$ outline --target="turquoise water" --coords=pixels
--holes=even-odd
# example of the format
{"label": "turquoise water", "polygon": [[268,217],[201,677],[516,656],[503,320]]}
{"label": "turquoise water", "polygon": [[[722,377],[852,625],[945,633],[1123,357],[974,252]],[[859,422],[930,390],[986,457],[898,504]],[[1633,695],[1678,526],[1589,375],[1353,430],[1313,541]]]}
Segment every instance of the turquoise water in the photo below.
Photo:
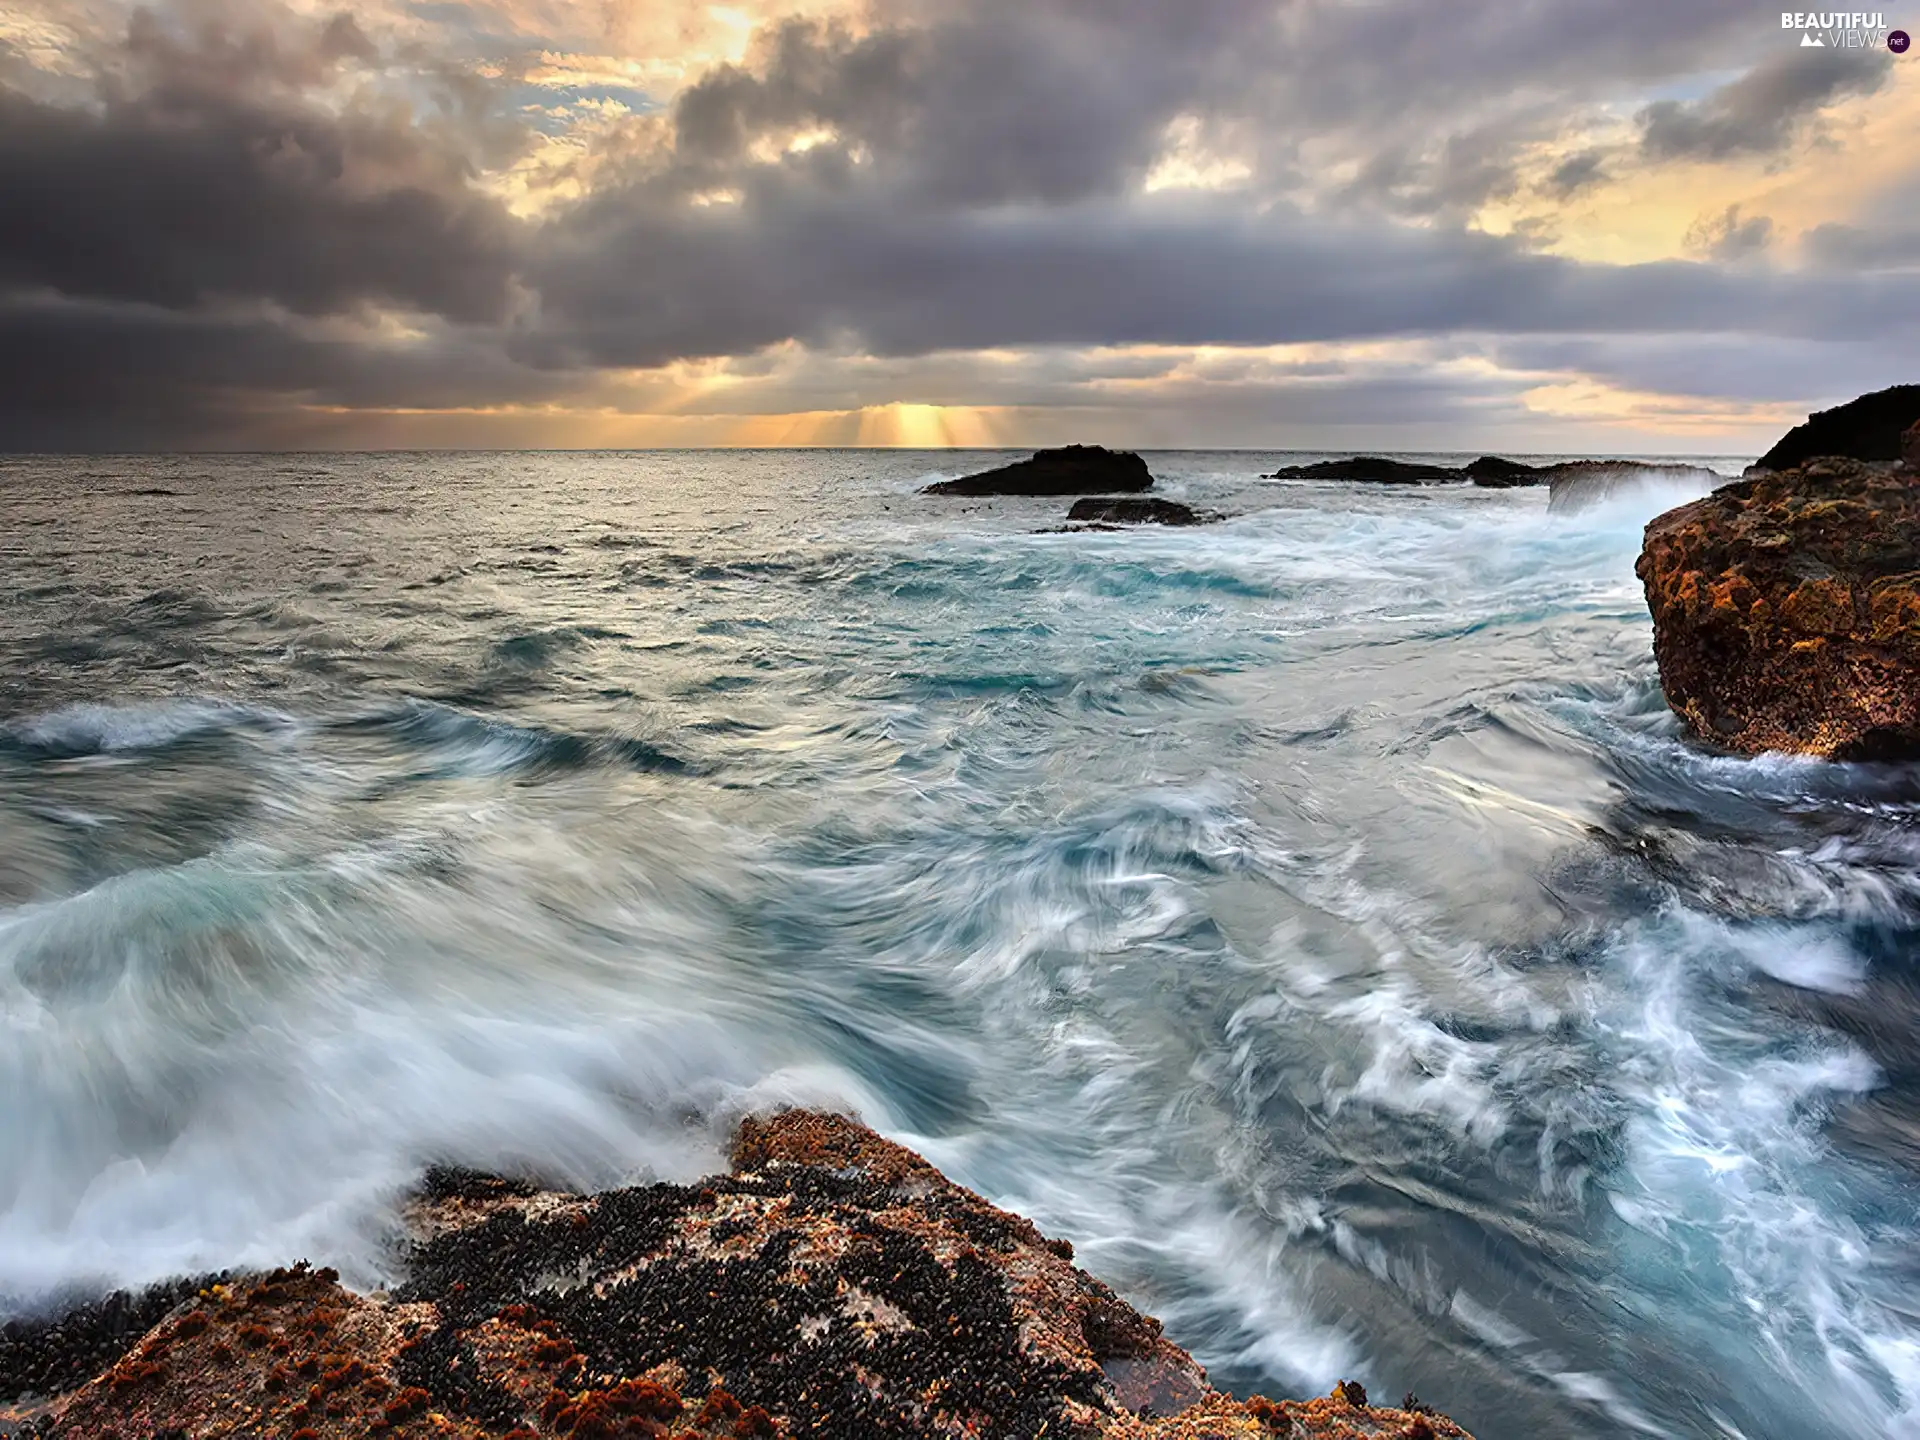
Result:
{"label": "turquoise water", "polygon": [[377,1284],[397,1195],[430,1160],[520,1169],[582,1185],[711,1169],[732,1116],[780,1099],[849,1104],[991,1198],[1034,1216],[1234,1387],[1304,1395],[1351,1375],[1390,1397],[1412,1388],[1482,1436],[1824,1437],[1920,1434],[1920,979],[1915,966],[1920,779],[1912,770],[1721,758],[1686,742],[1661,703],[1632,559],[1656,496],[1550,520],[1542,493],[1259,482],[1284,456],[1202,452],[1150,456],[1167,493],[1232,515],[1202,530],[1050,535],[1067,503],[920,499],[916,487],[992,457],[889,452],[31,460],[0,462],[0,1028],[0,1294],[23,1309],[84,1288],[305,1256]]}

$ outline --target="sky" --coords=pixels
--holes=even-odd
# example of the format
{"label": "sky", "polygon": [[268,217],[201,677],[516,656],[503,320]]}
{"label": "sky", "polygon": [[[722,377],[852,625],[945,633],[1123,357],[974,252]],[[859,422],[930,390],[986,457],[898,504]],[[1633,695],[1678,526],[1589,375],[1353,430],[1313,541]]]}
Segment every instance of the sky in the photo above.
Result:
{"label": "sky", "polygon": [[[0,0],[0,450],[805,445],[1123,446],[1755,454],[1811,410],[1920,375],[1920,51],[1894,55],[1879,32],[1800,30],[1751,0],[635,0],[158,0]],[[1883,17],[1920,35],[1920,0]]]}

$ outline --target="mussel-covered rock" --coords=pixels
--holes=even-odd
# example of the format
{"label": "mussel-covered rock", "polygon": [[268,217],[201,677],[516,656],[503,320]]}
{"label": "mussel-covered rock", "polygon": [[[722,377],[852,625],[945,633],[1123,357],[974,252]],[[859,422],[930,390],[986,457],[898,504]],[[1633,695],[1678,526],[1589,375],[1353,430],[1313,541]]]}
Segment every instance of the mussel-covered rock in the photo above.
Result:
{"label": "mussel-covered rock", "polygon": [[[795,1110],[741,1124],[729,1173],[688,1186],[657,1184],[582,1196],[455,1170],[432,1172],[406,1215],[413,1233],[405,1283],[393,1292],[354,1294],[334,1272],[305,1266],[184,1285],[111,1313],[141,1316],[139,1331],[101,1324],[97,1305],[70,1328],[52,1316],[8,1335],[10,1369],[0,1369],[0,1433],[68,1440],[267,1436],[312,1440],[613,1440],[828,1440],[1072,1436],[1087,1440],[1326,1440],[1364,1435],[1466,1440],[1464,1430],[1428,1410],[1375,1408],[1352,1381],[1316,1401],[1236,1400],[1209,1387],[1204,1370],[1145,1316],[1072,1262],[1072,1247],[949,1181],[922,1158],[842,1116]],[[66,1343],[85,1366],[74,1372],[46,1353]]]}

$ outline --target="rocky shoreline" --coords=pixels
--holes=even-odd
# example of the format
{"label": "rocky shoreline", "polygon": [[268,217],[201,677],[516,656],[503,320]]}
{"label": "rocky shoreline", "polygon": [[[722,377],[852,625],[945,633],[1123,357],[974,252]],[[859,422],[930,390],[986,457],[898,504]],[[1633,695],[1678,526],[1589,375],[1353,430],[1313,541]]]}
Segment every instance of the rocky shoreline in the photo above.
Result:
{"label": "rocky shoreline", "polygon": [[1736,483],[1651,521],[1637,567],[1654,621],[1654,650],[1667,700],[1697,737],[1741,753],[1793,752],[1840,760],[1901,761],[1920,758],[1920,476],[1835,456]]}
{"label": "rocky shoreline", "polygon": [[1742,480],[1657,516],[1647,526],[1637,568],[1651,613],[1661,686],[1670,705],[1696,738],[1741,754],[1792,753],[1834,760],[1908,762],[1920,758],[1920,385],[1894,386],[1811,416],[1770,449]]}
{"label": "rocky shoreline", "polygon": [[687,1186],[659,1184],[582,1196],[467,1172],[433,1171],[406,1211],[405,1282],[390,1292],[354,1294],[330,1271],[301,1265],[267,1274],[209,1277],[5,1327],[0,1336],[0,1433],[35,1440],[276,1440],[689,1437],[711,1440],[1112,1437],[1116,1440],[1466,1440],[1466,1431],[1408,1397],[1402,1408],[1375,1407],[1352,1381],[1316,1401],[1238,1400],[1211,1389],[1201,1366],[1106,1286],[1071,1263],[1072,1248],[949,1181],[923,1159],[844,1116],[792,1110],[739,1126],[729,1173]]}

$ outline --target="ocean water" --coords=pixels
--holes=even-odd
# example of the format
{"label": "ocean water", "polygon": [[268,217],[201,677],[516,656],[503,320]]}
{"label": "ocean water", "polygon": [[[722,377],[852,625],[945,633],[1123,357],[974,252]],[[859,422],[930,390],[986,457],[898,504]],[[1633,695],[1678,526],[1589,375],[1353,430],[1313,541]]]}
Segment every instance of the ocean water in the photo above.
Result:
{"label": "ocean water", "polygon": [[15,459],[0,467],[0,1307],[25,1311],[101,1286],[305,1256],[380,1283],[398,1195],[429,1161],[507,1168],[579,1185],[702,1172],[742,1109],[787,1100],[849,1104],[991,1198],[1035,1217],[1236,1389],[1305,1395],[1352,1376],[1389,1398],[1411,1388],[1490,1440],[1518,1437],[1888,1437],[1920,1435],[1920,771],[1722,757],[1685,740],[1661,702],[1633,560],[1657,495],[1550,519],[1543,493],[1260,482],[1278,455],[1154,454],[1164,492],[1230,513],[1207,529],[1048,535],[1067,503],[929,500],[916,488],[996,457],[886,452]]}

